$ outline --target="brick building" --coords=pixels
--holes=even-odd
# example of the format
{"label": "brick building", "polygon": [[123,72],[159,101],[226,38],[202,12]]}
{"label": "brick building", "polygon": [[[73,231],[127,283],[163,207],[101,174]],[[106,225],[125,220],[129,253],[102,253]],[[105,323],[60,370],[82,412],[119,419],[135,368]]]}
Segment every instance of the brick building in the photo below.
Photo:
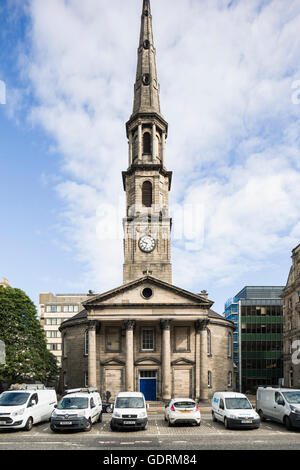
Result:
{"label": "brick building", "polygon": [[232,336],[234,327],[232,323],[211,309],[213,302],[209,300],[206,291],[196,294],[172,285],[171,250],[171,221],[168,211],[168,194],[171,188],[172,173],[166,169],[165,153],[168,125],[161,113],[152,26],[152,19],[149,0],[144,0],[142,13],[133,112],[126,126],[129,148],[128,169],[123,172],[123,186],[126,193],[127,209],[123,220],[124,234],[124,250],[123,285],[102,294],[90,298],[82,303],[83,310],[61,325],[63,351],[62,366],[64,387],[97,386],[103,392],[109,390],[113,396],[122,391],[143,391],[147,400],[168,399],[173,396],[182,396],[205,400],[211,397],[215,390],[233,390]]}

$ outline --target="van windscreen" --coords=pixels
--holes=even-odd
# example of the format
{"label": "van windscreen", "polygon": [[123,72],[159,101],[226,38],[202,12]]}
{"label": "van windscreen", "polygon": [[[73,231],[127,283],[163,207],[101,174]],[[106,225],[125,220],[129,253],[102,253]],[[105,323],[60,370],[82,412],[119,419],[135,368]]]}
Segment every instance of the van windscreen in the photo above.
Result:
{"label": "van windscreen", "polygon": [[23,405],[27,402],[28,398],[30,395],[30,393],[7,392],[5,392],[0,395],[0,406],[18,406]]}
{"label": "van windscreen", "polygon": [[296,392],[290,391],[292,392],[282,392],[285,398],[288,402],[288,403],[295,404],[300,404],[300,392],[298,391],[294,391]]}
{"label": "van windscreen", "polygon": [[144,399],[141,397],[118,397],[116,401],[115,409],[116,408],[143,408],[145,407],[144,403]]}
{"label": "van windscreen", "polygon": [[66,397],[61,400],[61,401],[57,407],[57,408],[61,410],[70,409],[84,409],[88,408],[88,398],[82,397]]}
{"label": "van windscreen", "polygon": [[239,409],[237,410],[246,409],[252,409],[252,407],[250,403],[247,398],[226,398],[225,401],[227,410],[228,409]]}

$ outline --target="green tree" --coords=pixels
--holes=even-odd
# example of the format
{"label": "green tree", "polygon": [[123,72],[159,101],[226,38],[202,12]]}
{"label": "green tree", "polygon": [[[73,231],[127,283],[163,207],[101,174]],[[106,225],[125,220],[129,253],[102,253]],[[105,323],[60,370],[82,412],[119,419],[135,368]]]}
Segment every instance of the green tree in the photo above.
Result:
{"label": "green tree", "polygon": [[45,335],[42,327],[38,319],[35,306],[31,300],[22,290],[9,287],[5,288],[0,285],[0,339],[5,343],[6,349],[6,364],[0,364],[0,382],[8,384],[15,383],[20,383],[28,381],[35,381],[45,383],[56,379],[58,375],[58,370],[55,357],[47,349]]}

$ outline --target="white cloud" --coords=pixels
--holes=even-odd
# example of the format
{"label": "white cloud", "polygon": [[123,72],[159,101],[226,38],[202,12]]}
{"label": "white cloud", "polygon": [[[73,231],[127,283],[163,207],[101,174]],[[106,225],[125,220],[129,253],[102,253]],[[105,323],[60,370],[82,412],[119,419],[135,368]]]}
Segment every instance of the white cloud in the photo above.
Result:
{"label": "white cloud", "polygon": [[[167,167],[175,171],[171,199],[172,203],[203,203],[205,207],[205,234],[203,246],[196,252],[187,250],[186,245],[178,242],[173,248],[174,280],[198,291],[213,282],[228,286],[244,272],[257,271],[274,262],[272,257],[277,253],[289,256],[290,249],[299,242],[300,179],[299,168],[299,139],[300,107],[292,103],[293,82],[300,79],[300,0],[290,1],[288,5],[280,0],[261,1],[189,0],[151,0],[161,93],[162,111],[170,125],[167,153]],[[121,282],[122,244],[117,240],[100,243],[97,233],[97,208],[104,203],[116,205],[123,196],[120,171],[127,168],[127,146],[124,125],[132,110],[141,3],[134,0],[108,2],[104,0],[54,0],[48,1],[30,0],[32,25],[31,36],[32,47],[27,70],[38,104],[30,110],[32,120],[40,124],[50,133],[62,155],[62,173],[65,179],[57,188],[66,205],[64,220],[68,236],[84,266],[82,280],[102,289]]]}

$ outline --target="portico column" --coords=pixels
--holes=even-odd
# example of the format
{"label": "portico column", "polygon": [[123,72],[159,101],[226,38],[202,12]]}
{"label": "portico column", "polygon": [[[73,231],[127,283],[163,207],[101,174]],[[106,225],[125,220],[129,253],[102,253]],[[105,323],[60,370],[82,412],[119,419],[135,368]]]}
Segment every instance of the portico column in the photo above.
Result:
{"label": "portico column", "polygon": [[161,320],[162,338],[162,399],[167,400],[171,398],[171,352],[170,335],[171,319]]}
{"label": "portico column", "polygon": [[201,323],[200,340],[201,345],[200,346],[201,349],[200,354],[200,401],[208,401],[208,362],[207,339],[207,326],[210,321],[206,319],[198,321]]}
{"label": "portico column", "polygon": [[96,322],[92,320],[89,324],[88,331],[88,381],[89,387],[97,387],[96,369],[97,365],[96,358]]}
{"label": "portico column", "polygon": [[136,322],[133,320],[129,320],[124,322],[126,329],[126,391],[134,391],[134,356],[133,351],[134,347],[133,340],[133,334]]}

